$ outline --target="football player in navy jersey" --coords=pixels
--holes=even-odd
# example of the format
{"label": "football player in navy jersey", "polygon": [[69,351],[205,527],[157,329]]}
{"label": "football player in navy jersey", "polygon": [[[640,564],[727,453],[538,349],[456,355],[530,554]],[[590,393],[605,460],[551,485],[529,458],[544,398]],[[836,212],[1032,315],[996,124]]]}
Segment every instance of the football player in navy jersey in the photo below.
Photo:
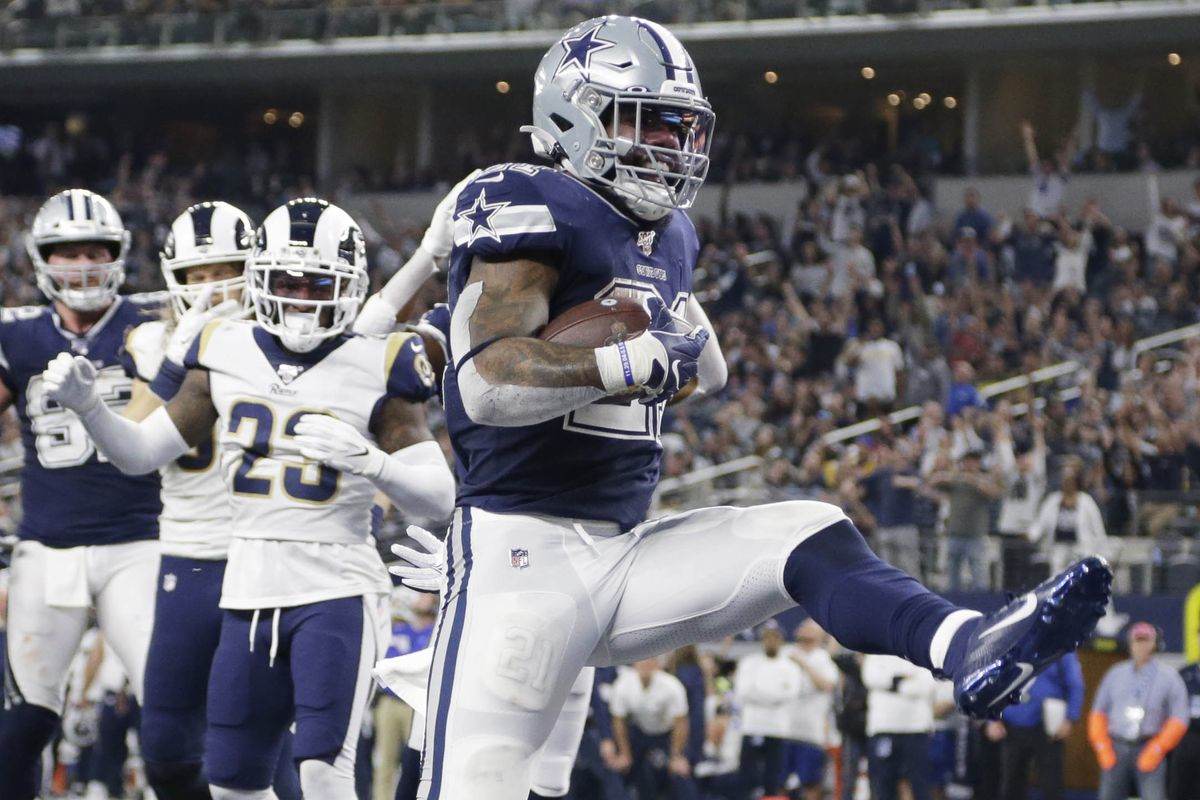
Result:
{"label": "football player in navy jersey", "polygon": [[[481,171],[457,195],[449,270],[452,354],[443,379],[447,422],[458,465],[457,512],[446,544],[447,588],[434,639],[421,796],[430,800],[525,800],[533,765],[581,668],[626,663],[735,632],[799,603],[849,649],[895,654],[954,679],[960,707],[974,714],[995,714],[1039,671],[1088,635],[1107,604],[1111,573],[1101,558],[1088,558],[988,618],[954,606],[876,557],[842,510],[824,503],[790,502],[747,508],[708,508],[648,521],[646,514],[659,476],[661,415],[666,402],[719,351],[690,291],[698,240],[686,213],[705,177],[714,119],[690,55],[668,30],[647,20],[611,15],[578,24],[546,52],[534,78],[533,124],[525,129],[551,165],[503,164]],[[650,328],[632,339],[593,349],[535,339],[546,322],[581,302],[617,296],[642,298],[651,316]]]}
{"label": "football player in navy jersey", "polygon": [[76,415],[48,397],[41,374],[46,362],[63,352],[86,358],[95,370],[97,393],[118,414],[130,399],[131,383],[120,363],[126,331],[157,316],[158,297],[119,297],[130,238],[116,210],[105,198],[84,189],[71,189],[51,197],[36,214],[26,245],[40,288],[51,302],[48,306],[4,309],[0,314],[0,409],[16,405],[25,453],[22,481],[23,515],[11,570],[5,691],[7,712],[0,722],[0,798],[26,800],[37,795],[37,758],[53,734],[63,708],[67,670],[94,607],[101,630],[122,663],[140,700],[153,614],[158,552],[159,481],[156,475],[125,476],[100,455]]}

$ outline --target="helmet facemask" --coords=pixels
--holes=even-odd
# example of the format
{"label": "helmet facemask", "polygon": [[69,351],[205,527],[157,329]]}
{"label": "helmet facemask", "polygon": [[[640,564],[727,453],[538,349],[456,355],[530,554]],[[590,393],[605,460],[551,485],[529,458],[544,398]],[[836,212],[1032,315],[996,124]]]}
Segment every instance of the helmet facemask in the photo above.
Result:
{"label": "helmet facemask", "polygon": [[304,256],[303,248],[293,248],[295,255],[291,257],[274,257],[269,253],[261,253],[251,258],[247,266],[248,292],[258,324],[279,338],[287,349],[297,352],[309,352],[326,340],[342,333],[353,323],[368,289],[368,279],[365,271],[352,271],[344,265]]}
{"label": "helmet facemask", "polygon": [[[209,306],[214,307],[227,300],[236,300],[239,304],[238,308],[229,314],[230,317],[244,317],[250,314],[248,295],[245,290],[246,280],[244,272],[232,277],[198,282],[188,283],[188,271],[198,267],[208,266],[208,263],[194,263],[183,266],[175,266],[164,262],[163,272],[175,317],[179,318],[193,306],[202,294],[211,288]],[[233,263],[227,258],[212,263]]]}
{"label": "helmet facemask", "polygon": [[[88,312],[103,309],[112,303],[125,279],[124,264],[125,242],[116,243],[104,240],[94,242],[78,240],[52,243],[30,249],[39,288],[45,295],[75,311]],[[105,262],[57,264],[51,262],[56,248],[76,244],[94,244],[103,245],[112,260]]]}
{"label": "helmet facemask", "polygon": [[584,177],[613,191],[636,216],[651,221],[663,218],[673,209],[690,207],[706,177],[709,165],[708,155],[715,116],[704,100],[680,101],[678,97],[642,92],[616,91],[585,83],[578,91],[574,104],[595,116],[596,139],[583,164],[592,174]]}

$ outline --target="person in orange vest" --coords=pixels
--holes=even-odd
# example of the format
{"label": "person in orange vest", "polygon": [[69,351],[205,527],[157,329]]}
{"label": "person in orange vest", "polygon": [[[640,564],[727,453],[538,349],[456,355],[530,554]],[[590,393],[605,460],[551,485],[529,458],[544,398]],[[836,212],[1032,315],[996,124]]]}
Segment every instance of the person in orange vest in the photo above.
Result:
{"label": "person in orange vest", "polygon": [[1141,800],[1166,800],[1166,754],[1178,745],[1188,728],[1188,697],[1185,685],[1178,673],[1153,656],[1161,647],[1161,633],[1148,622],[1136,622],[1128,631],[1130,659],[1116,664],[1105,674],[1095,698],[1088,722],[1088,737],[1102,771],[1098,800],[1125,800],[1134,789]]}

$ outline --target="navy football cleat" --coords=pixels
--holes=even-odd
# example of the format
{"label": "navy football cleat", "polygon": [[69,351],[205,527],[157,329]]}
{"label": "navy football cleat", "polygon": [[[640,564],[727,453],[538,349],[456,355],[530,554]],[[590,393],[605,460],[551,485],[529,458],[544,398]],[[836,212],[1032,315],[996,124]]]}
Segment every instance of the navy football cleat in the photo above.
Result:
{"label": "navy football cleat", "polygon": [[1023,689],[1063,654],[1074,650],[1088,638],[1105,612],[1111,594],[1112,572],[1107,562],[1099,556],[1091,556],[1077,562],[1058,575],[1044,582],[1031,592],[1014,599],[1003,608],[982,618],[970,636],[963,662],[954,676],[954,695],[959,709],[970,716],[996,718],[1007,705],[1019,701]]}

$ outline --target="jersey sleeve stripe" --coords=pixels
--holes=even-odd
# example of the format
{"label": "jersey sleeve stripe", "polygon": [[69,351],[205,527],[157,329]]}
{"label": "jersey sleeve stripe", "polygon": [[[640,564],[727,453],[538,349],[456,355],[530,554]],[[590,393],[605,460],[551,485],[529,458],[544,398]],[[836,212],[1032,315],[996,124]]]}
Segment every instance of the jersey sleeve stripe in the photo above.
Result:
{"label": "jersey sleeve stripe", "polygon": [[478,225],[465,216],[455,220],[454,227],[455,244],[460,246],[482,236],[498,239],[507,235],[542,233],[554,233],[557,229],[552,215],[547,205],[510,205],[495,211],[487,220],[486,225]]}
{"label": "jersey sleeve stripe", "polygon": [[203,362],[207,347],[213,335],[223,321],[217,318],[207,324],[193,342],[185,356],[183,366],[187,368],[208,368]]}

